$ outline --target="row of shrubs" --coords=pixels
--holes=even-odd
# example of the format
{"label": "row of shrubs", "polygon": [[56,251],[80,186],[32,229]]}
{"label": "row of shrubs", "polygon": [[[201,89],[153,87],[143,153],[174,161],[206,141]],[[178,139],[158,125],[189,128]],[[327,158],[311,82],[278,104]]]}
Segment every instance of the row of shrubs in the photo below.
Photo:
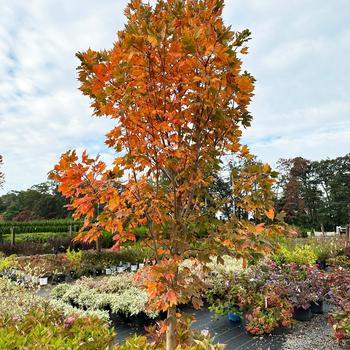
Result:
{"label": "row of shrubs", "polygon": [[0,259],[0,273],[10,275],[15,279],[24,282],[28,276],[33,277],[48,277],[52,283],[56,283],[79,278],[82,276],[94,276],[104,274],[106,270],[124,263],[134,264],[143,262],[148,259],[152,259],[153,251],[137,242],[130,246],[124,247],[118,251],[107,250],[99,253],[91,250],[84,250],[76,251],[68,249],[65,254],[56,254],[38,255],[17,257],[13,255]]}
{"label": "row of shrubs", "polygon": [[297,263],[298,264],[319,264],[323,267],[326,267],[327,263],[332,265],[332,261],[337,262],[340,256],[340,261],[345,254],[347,254],[346,250],[349,250],[350,255],[350,248],[346,248],[346,243],[344,238],[338,237],[333,238],[329,237],[327,238],[313,238],[298,240],[300,239],[289,239],[282,242],[279,247],[272,256],[273,261],[279,264]]}
{"label": "row of shrubs", "polygon": [[[12,244],[10,235],[4,235],[1,243],[0,244],[0,251],[6,255],[25,255],[27,256],[32,255],[56,253],[65,252],[68,248],[74,250],[87,250],[96,248],[96,242],[86,242],[73,240],[68,232],[38,232],[28,234],[24,233],[20,235],[16,236],[16,240],[15,245]],[[101,247],[107,249],[112,247],[114,243],[112,233],[105,232],[101,237]]]}
{"label": "row of shrubs", "polygon": [[[22,223],[15,223],[15,229],[16,236],[15,244],[12,244],[12,236],[8,233],[4,233],[10,231],[10,228],[14,223],[0,223],[0,251],[6,255],[31,255],[57,253],[66,251],[68,248],[76,250],[86,250],[95,248],[96,243],[92,242],[75,241],[69,233],[69,227],[71,224],[73,230],[72,235],[74,236],[76,232],[81,226],[80,222],[61,220],[52,220],[50,221],[42,221]],[[114,245],[113,234],[106,231],[101,236],[100,241],[102,248],[110,248]],[[144,226],[135,228],[136,237],[142,239],[146,230]],[[46,229],[48,231],[39,231]]]}
{"label": "row of shrubs", "polygon": [[[144,336],[136,336],[127,338],[124,344],[114,344],[115,332],[98,312],[85,311],[56,301],[48,301],[36,295],[34,291],[20,286],[15,285],[6,279],[0,277],[0,292],[2,296],[0,300],[0,349],[35,349],[52,350],[56,349],[87,350],[104,349],[108,350],[155,349],[165,350],[164,338],[157,336],[157,343],[152,343]],[[198,331],[191,332],[188,327],[187,332],[183,332],[181,341],[183,345],[177,349],[190,350],[203,350],[207,349],[222,350],[222,345],[214,345],[213,340],[206,334],[202,334]]]}
{"label": "row of shrubs", "polygon": [[[328,271],[323,271],[316,264],[300,265],[294,263],[278,265],[271,260],[267,260],[258,265],[243,269],[239,267],[239,261],[226,257],[224,265],[212,263],[210,274],[204,269],[194,271],[202,280],[203,287],[202,296],[209,304],[211,309],[219,315],[233,314],[244,318],[246,330],[250,333],[257,335],[273,332],[276,328],[293,326],[294,319],[305,321],[311,319],[311,311],[317,313],[324,313],[323,302],[331,303],[337,308],[328,316],[338,342],[350,344],[349,319],[350,271],[342,268],[333,268]],[[111,320],[120,320],[126,317],[145,315],[150,319],[158,316],[156,312],[150,311],[147,307],[148,296],[140,285],[136,284],[133,274],[124,274],[116,276],[99,278],[83,278],[74,284],[60,284],[52,290],[52,298],[63,305],[71,306],[94,312],[99,312]]]}
{"label": "row of shrubs", "polygon": [[13,228],[16,234],[28,233],[45,232],[69,232],[71,226],[73,230],[78,231],[82,225],[83,222],[66,219],[59,219],[55,220],[41,220],[25,221],[21,221],[17,222],[11,221],[0,222],[0,234],[11,234],[11,228]]}

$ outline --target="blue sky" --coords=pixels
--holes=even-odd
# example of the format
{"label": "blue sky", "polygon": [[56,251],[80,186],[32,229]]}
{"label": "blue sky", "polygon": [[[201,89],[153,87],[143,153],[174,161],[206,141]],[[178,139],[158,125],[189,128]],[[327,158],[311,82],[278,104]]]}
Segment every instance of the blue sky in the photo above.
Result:
{"label": "blue sky", "polygon": [[[93,154],[100,153],[105,160],[110,161],[112,156],[103,144],[103,135],[113,126],[111,121],[92,117],[88,98],[79,94],[75,71],[77,61],[74,54],[90,47],[94,49],[110,48],[124,22],[123,10],[127,0],[71,0],[0,0],[0,153],[4,158],[5,186],[0,193],[27,188],[32,185],[46,180],[46,174],[57,161],[61,153],[70,148],[86,149]],[[259,158],[274,165],[279,158],[298,156],[314,159],[339,156],[350,152],[350,98],[349,94],[350,78],[350,0],[321,1],[312,0],[227,0],[224,15],[226,23],[238,30],[249,28],[252,32],[249,52],[244,65],[257,79],[255,95],[251,108],[254,117],[253,126],[244,133],[244,140]]]}

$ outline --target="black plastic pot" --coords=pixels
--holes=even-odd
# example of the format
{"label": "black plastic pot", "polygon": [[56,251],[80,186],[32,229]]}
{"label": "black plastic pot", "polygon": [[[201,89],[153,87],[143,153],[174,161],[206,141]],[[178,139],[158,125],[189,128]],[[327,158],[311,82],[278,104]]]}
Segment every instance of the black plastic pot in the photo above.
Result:
{"label": "black plastic pot", "polygon": [[311,307],[305,309],[301,307],[295,307],[294,310],[293,318],[296,320],[301,321],[310,321],[311,319]]}
{"label": "black plastic pot", "polygon": [[320,269],[322,270],[326,270],[327,266],[326,261],[324,260],[320,261],[317,261],[317,263]]}
{"label": "black plastic pot", "polygon": [[324,305],[323,300],[320,300],[316,302],[312,302],[311,305],[311,309],[312,313],[317,314],[323,314],[324,312]]}
{"label": "black plastic pot", "polygon": [[61,273],[59,273],[52,276],[52,284],[58,284],[64,282],[65,282],[65,278],[66,278],[65,274]]}

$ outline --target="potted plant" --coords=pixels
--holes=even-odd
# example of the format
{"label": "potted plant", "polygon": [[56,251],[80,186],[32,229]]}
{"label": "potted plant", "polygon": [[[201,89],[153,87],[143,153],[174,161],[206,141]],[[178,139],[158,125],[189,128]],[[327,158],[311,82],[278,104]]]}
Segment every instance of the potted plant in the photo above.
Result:
{"label": "potted plant", "polygon": [[324,300],[329,291],[328,275],[324,271],[320,270],[315,267],[308,267],[309,276],[308,277],[310,281],[312,293],[315,299],[311,303],[311,312],[315,314],[323,314],[325,311],[324,304]]}
{"label": "potted plant", "polygon": [[289,264],[284,267],[285,280],[286,286],[288,290],[287,297],[289,301],[294,307],[294,318],[299,321],[309,321],[311,318],[311,303],[318,300],[318,295],[312,287],[312,285],[310,277],[310,273],[307,266],[298,266],[295,264]]}
{"label": "potted plant", "polygon": [[239,306],[239,301],[238,294],[240,287],[237,281],[237,277],[233,275],[225,274],[217,275],[214,273],[211,279],[211,288],[208,289],[206,296],[207,301],[210,305],[209,309],[214,312],[218,315],[226,315],[230,321],[237,322],[241,321],[242,312]]}

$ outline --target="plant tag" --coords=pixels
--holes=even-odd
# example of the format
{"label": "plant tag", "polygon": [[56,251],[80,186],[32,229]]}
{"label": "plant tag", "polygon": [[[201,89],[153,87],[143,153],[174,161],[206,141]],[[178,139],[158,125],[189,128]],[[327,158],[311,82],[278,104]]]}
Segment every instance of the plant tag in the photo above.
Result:
{"label": "plant tag", "polygon": [[41,277],[43,278],[39,278],[39,285],[42,286],[47,285],[48,283],[48,278],[46,277]]}

